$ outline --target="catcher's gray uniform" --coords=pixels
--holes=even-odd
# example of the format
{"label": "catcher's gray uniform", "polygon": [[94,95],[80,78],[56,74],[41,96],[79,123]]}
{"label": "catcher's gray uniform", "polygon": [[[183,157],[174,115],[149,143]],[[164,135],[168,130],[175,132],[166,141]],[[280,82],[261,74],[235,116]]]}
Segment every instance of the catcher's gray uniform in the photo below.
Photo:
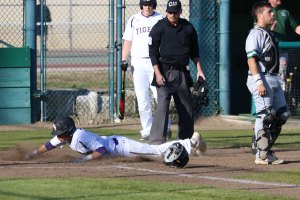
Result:
{"label": "catcher's gray uniform", "polygon": [[253,97],[256,108],[256,113],[257,115],[255,123],[255,128],[254,130],[258,147],[256,157],[260,157],[260,150],[268,153],[280,133],[282,125],[286,122],[290,114],[289,110],[286,103],[284,93],[281,87],[280,79],[277,75],[279,68],[278,47],[278,43],[272,34],[265,29],[255,26],[250,32],[246,41],[246,48],[247,58],[255,58],[262,83],[263,83],[266,89],[266,95],[260,96],[258,92],[257,80],[251,75],[250,70],[248,73],[247,86]]}

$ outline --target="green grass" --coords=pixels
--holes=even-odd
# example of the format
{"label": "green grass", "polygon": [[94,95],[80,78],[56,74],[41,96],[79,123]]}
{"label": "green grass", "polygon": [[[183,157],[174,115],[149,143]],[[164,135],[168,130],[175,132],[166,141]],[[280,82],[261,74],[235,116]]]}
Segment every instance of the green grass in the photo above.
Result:
{"label": "green grass", "polygon": [[83,88],[102,89],[107,89],[109,84],[108,82],[108,78],[107,73],[103,74],[100,72],[69,72],[65,73],[59,72],[61,73],[48,73],[47,76],[47,87],[50,88],[66,88],[79,89]]}
{"label": "green grass", "polygon": [[[45,142],[51,138],[51,130],[40,130],[38,131],[35,130],[31,131],[0,131],[0,138],[1,136],[0,145],[0,149],[7,149],[13,147],[15,144],[23,142],[28,142],[36,144],[40,144]],[[99,129],[87,129],[95,133],[97,133],[103,135],[115,135],[113,134],[123,135],[133,139],[138,139],[138,131],[134,130],[114,129],[101,129],[97,128]]]}
{"label": "green grass", "polygon": [[[47,73],[47,80],[46,87],[49,89],[79,89],[86,88],[96,90],[104,90],[104,91],[108,90],[109,86],[109,77],[107,71],[68,71],[50,72],[52,71],[48,72]],[[129,75],[127,75],[126,78],[126,87],[128,88],[132,88],[133,86],[133,82]],[[37,82],[37,86],[41,85],[40,84],[40,78],[38,73]]]}
{"label": "green grass", "polygon": [[[222,131],[199,131],[205,139],[210,148],[232,148],[249,147],[250,143],[251,143],[252,131],[244,130],[226,130]],[[51,130],[43,130],[41,131],[1,131],[0,134],[1,138],[0,143],[0,149],[3,149],[11,147],[19,142],[25,141],[29,141],[35,143],[39,143],[43,142],[51,137],[50,134]],[[300,148],[300,130],[294,130],[286,131],[284,130],[276,141],[275,148]],[[113,134],[123,135],[129,138],[139,140],[139,131],[130,129],[113,129],[96,128],[92,129],[87,129],[95,133],[103,135],[115,135]],[[173,139],[175,139],[175,134],[173,134]]]}
{"label": "green grass", "polygon": [[[248,147],[250,146],[253,133],[251,130],[224,130],[222,131],[200,131],[200,132],[203,136],[208,144],[210,148],[233,148]],[[274,146],[276,148],[300,148],[300,130],[291,130],[289,131],[283,130],[276,142]]]}
{"label": "green grass", "polygon": [[124,178],[125,179],[116,178],[112,179],[108,178],[69,178],[25,179],[2,179],[1,178],[0,196],[1,199],[12,200],[18,199],[22,200],[33,199],[41,199],[45,200],[60,199],[87,199],[91,200],[95,199],[99,199],[103,200],[108,199],[120,200],[129,199],[133,200],[148,199],[166,200],[183,199],[190,199],[209,200],[213,199],[228,200],[241,199],[245,200],[250,199],[257,200],[280,199],[282,200],[291,198],[275,196],[263,195],[251,192],[230,190],[219,189],[211,187],[205,187],[196,185],[167,183],[162,182],[148,181],[147,182]]}
{"label": "green grass", "polygon": [[260,181],[265,181],[267,180],[271,182],[286,183],[291,184],[295,184],[300,185],[300,169],[296,170],[295,169],[293,170],[283,171],[268,173],[267,172],[261,173],[250,173],[246,175],[238,176],[236,176],[236,178],[243,179],[255,180]]}

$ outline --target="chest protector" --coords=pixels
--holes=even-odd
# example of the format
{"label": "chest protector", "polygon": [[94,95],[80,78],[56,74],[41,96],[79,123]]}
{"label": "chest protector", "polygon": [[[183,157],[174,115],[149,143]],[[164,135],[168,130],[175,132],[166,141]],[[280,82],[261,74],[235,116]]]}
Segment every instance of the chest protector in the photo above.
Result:
{"label": "chest protector", "polygon": [[263,50],[258,59],[263,64],[265,68],[265,72],[274,73],[278,73],[279,71],[279,59],[278,42],[273,34],[262,28],[258,27],[255,28],[263,32],[265,39],[265,44]]}

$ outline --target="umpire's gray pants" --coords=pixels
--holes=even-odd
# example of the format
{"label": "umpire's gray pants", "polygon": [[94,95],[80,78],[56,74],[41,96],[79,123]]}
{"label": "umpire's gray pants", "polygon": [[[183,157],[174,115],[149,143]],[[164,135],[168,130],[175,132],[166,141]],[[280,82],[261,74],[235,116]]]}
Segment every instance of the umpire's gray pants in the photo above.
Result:
{"label": "umpire's gray pants", "polygon": [[157,99],[158,103],[154,116],[149,138],[149,144],[160,144],[164,143],[167,135],[167,131],[169,111],[171,96],[173,96],[175,104],[176,109],[179,117],[178,126],[178,139],[182,139],[191,138],[193,134],[194,130],[194,124],[193,103],[190,89],[187,84],[186,77],[185,73],[190,73],[187,71],[181,71],[169,69],[164,72],[165,81],[165,85],[157,88]]}

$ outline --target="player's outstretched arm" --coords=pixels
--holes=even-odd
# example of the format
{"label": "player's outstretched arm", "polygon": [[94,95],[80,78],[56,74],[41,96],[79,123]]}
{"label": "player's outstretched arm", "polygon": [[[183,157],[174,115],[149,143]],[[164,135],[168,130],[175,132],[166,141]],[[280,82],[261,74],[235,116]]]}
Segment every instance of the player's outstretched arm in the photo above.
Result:
{"label": "player's outstretched arm", "polygon": [[25,155],[25,159],[31,159],[37,156],[38,155],[42,154],[55,148],[60,145],[64,144],[65,143],[64,139],[62,142],[58,137],[55,137],[53,138],[47,142],[43,144],[37,149],[32,152],[29,152],[31,153]]}
{"label": "player's outstretched arm", "polygon": [[43,145],[42,145],[37,149],[25,155],[25,159],[28,160],[33,158],[37,156],[38,155],[42,154],[48,151],[48,150],[45,145],[44,143]]}
{"label": "player's outstretched arm", "polygon": [[71,163],[79,163],[91,160],[94,160],[102,158],[103,156],[100,152],[94,151],[93,153],[83,156],[82,156],[71,161]]}

